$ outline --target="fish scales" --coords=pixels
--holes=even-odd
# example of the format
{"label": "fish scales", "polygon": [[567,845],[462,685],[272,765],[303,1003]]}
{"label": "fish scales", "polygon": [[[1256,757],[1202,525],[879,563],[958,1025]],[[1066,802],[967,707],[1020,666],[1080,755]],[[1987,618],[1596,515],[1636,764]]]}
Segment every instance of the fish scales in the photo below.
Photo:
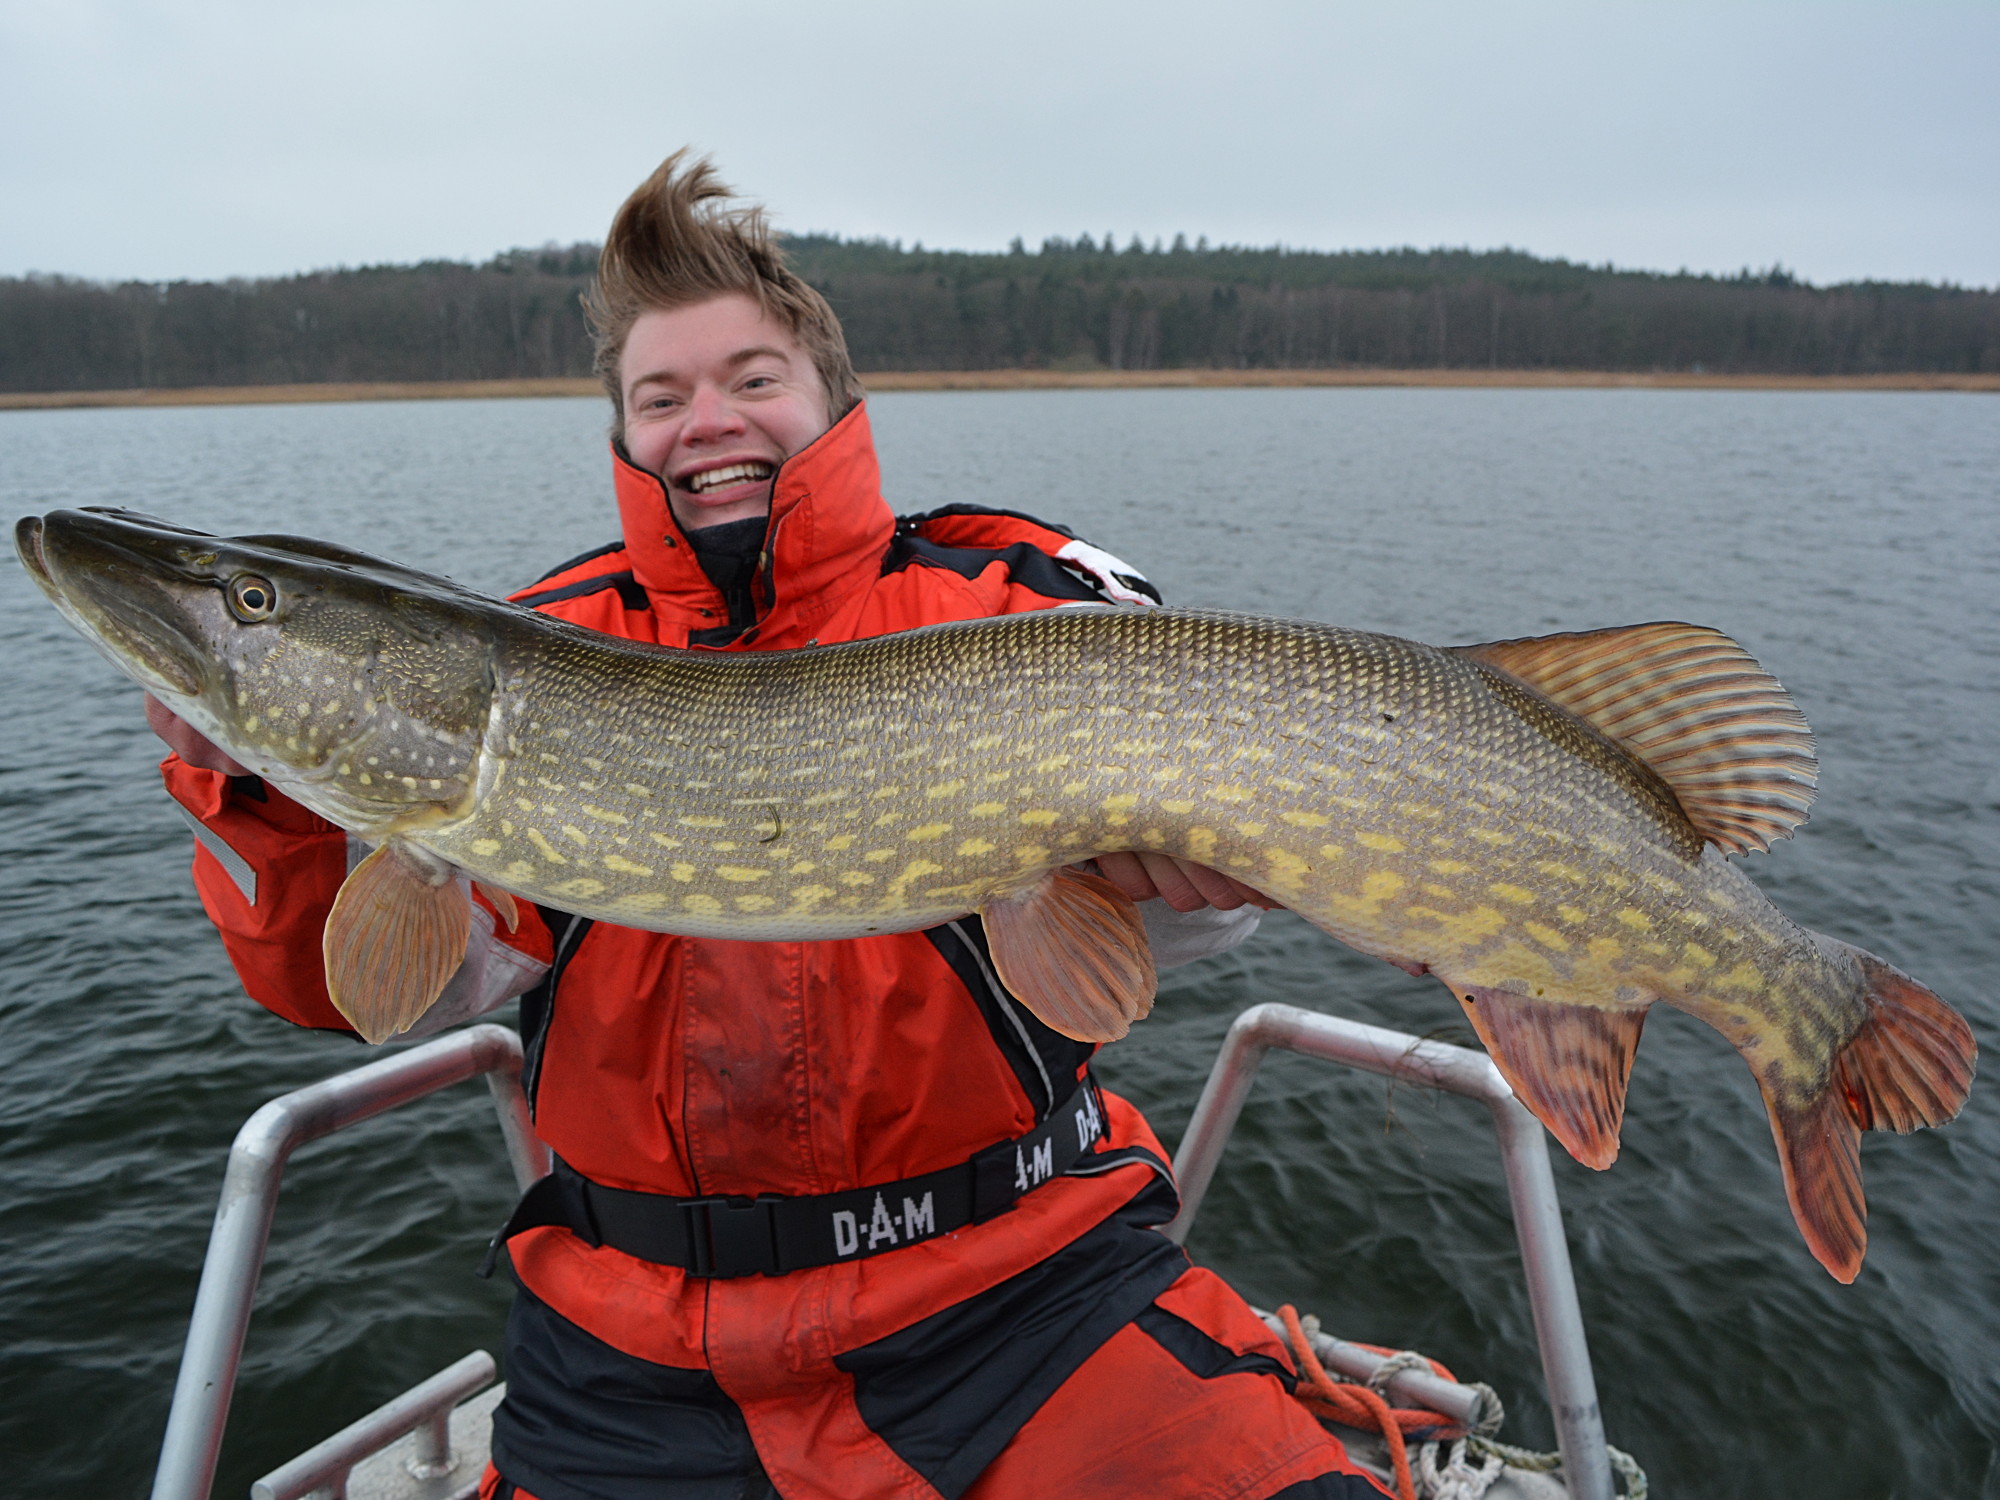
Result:
{"label": "fish scales", "polygon": [[1851,1281],[1864,1247],[1858,1132],[1942,1124],[1965,1100],[1975,1052],[1962,1016],[1876,957],[1790,923],[1725,856],[1788,834],[1809,802],[1814,769],[1802,716],[1746,653],[1719,634],[1675,623],[1448,649],[1322,624],[1192,610],[1079,607],[941,626],[795,652],[672,651],[611,639],[334,545],[288,538],[215,539],[121,512],[61,512],[17,526],[17,550],[34,580],[102,652],[237,758],[299,801],[381,847],[351,874],[326,922],[328,992],[371,1040],[407,1027],[437,995],[465,949],[468,874],[506,917],[516,896],[602,920],[700,937],[831,940],[921,928],[980,913],[1001,979],[1050,1024],[1094,1041],[1116,1037],[1151,1005],[1153,970],[1131,902],[1074,866],[1100,853],[1153,850],[1217,868],[1279,900],[1345,943],[1448,984],[1517,1093],[1577,1158],[1599,1168],[1615,1157],[1627,1075],[1647,1007],[1662,999],[1714,1025],[1743,1053],[1764,1094],[1796,1218],[1816,1256]]}

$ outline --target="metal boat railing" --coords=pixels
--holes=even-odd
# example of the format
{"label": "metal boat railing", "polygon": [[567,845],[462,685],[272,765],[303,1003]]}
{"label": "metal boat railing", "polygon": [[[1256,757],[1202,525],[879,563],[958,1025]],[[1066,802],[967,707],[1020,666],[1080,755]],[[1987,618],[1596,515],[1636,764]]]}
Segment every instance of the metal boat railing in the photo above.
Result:
{"label": "metal boat railing", "polygon": [[[518,1035],[504,1027],[484,1023],[428,1042],[276,1098],[256,1111],[240,1130],[232,1147],[194,1307],[152,1492],[152,1500],[208,1500],[284,1167],[298,1146],[481,1074],[488,1081],[517,1183],[522,1189],[550,1171],[548,1151],[535,1137],[520,1082],[522,1051]],[[405,1431],[420,1424],[425,1414],[417,1414]]]}
{"label": "metal boat railing", "polygon": [[1567,1489],[1573,1500],[1613,1500],[1612,1471],[1543,1127],[1516,1097],[1487,1054],[1282,1004],[1261,1004],[1240,1014],[1230,1028],[1173,1162],[1184,1206],[1163,1232],[1182,1243],[1206,1193],[1265,1053],[1274,1047],[1475,1099],[1487,1106],[1497,1134]]}
{"label": "metal boat railing", "polygon": [[[518,1187],[524,1188],[550,1170],[548,1150],[535,1138],[521,1084],[520,1038],[506,1027],[487,1024],[456,1032],[271,1100],[246,1121],[232,1147],[162,1446],[151,1500],[208,1500],[285,1163],[296,1147],[477,1075],[488,1081]],[[1544,1132],[1484,1054],[1286,1005],[1264,1004],[1241,1013],[1229,1030],[1174,1160],[1184,1207],[1163,1232],[1182,1243],[1210,1185],[1265,1052],[1275,1047],[1477,1099],[1488,1107],[1498,1137],[1568,1492],[1576,1500],[1613,1500],[1611,1472]],[[265,1477],[258,1486],[274,1497],[345,1493],[347,1471],[388,1442],[415,1431],[417,1472],[449,1461],[443,1448],[452,1406],[491,1379],[491,1359],[482,1353],[468,1357]],[[1470,1390],[1411,1370],[1389,1378],[1390,1393],[1464,1421],[1477,1399]],[[1328,1340],[1320,1352],[1351,1378],[1365,1378],[1378,1358]]]}

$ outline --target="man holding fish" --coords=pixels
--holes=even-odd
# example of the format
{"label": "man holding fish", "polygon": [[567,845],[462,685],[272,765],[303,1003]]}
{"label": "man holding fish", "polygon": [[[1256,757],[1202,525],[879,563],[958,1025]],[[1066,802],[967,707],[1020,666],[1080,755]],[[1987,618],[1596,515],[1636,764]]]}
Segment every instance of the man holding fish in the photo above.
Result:
{"label": "man holding fish", "polygon": [[[1290,1396],[1290,1358],[1235,1293],[1152,1230],[1176,1209],[1164,1152],[1137,1111],[1090,1079],[1095,1019],[1053,1029],[1011,993],[1047,985],[1014,937],[1002,954],[977,917],[863,938],[758,942],[671,935],[530,905],[482,883],[466,940],[432,959],[448,986],[422,1023],[430,1031],[519,996],[538,1128],[560,1166],[526,1198],[495,1247],[519,1283],[485,1496],[580,1500],[906,1495],[993,1500],[1060,1495],[1322,1500],[1381,1493]],[[631,196],[613,223],[589,306],[614,415],[614,468],[622,541],[564,565],[514,600],[586,629],[632,640],[727,654],[827,645],[938,623],[1075,605],[1157,603],[1152,587],[1114,558],[1030,517],[956,505],[898,522],[880,497],[865,407],[834,314],[784,263],[759,210],[733,206],[708,166],[675,155]],[[364,871],[387,905],[432,877],[387,846],[353,873],[349,835],[276,791],[149,698],[149,717],[179,753],[164,766],[170,790],[206,828],[196,880],[251,996],[300,1025],[358,1028],[372,1040],[409,1026],[436,992],[401,956],[349,972],[321,931],[349,918]],[[1139,901],[1154,962],[1185,961],[1241,940],[1266,899],[1200,860],[1114,853],[1058,879],[1086,915]],[[783,836],[746,783],[746,850]],[[757,870],[748,855],[719,867],[754,910]],[[667,862],[683,852],[655,833],[652,846],[602,863]],[[1151,969],[1115,982],[1128,1021]],[[718,782],[746,769],[718,756]],[[585,818],[628,818],[586,803]]]}

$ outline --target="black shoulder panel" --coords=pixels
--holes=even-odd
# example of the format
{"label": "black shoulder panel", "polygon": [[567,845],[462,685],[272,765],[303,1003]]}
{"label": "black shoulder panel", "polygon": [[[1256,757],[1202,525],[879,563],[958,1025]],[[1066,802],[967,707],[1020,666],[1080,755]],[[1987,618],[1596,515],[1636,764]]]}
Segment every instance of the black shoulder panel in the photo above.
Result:
{"label": "black shoulder panel", "polygon": [[1020,511],[960,503],[948,505],[925,512],[897,518],[898,534],[920,529],[925,522],[938,518],[966,515],[975,516],[1001,516],[1029,523],[1073,540],[1077,539],[1076,534],[1068,528]]}
{"label": "black shoulder panel", "polygon": [[531,608],[545,604],[588,595],[610,589],[616,589],[625,608],[629,610],[644,610],[650,607],[645,590],[630,570],[586,579],[566,585],[518,597],[513,602]]}
{"label": "black shoulder panel", "polygon": [[1101,594],[1043,551],[1024,541],[1000,549],[974,549],[945,547],[908,533],[895,537],[884,555],[883,575],[895,574],[916,563],[955,572],[969,579],[976,578],[997,561],[1006,565],[1009,579],[1053,599],[1101,602]]}
{"label": "black shoulder panel", "polygon": [[626,544],[620,539],[575,556],[544,573],[535,582],[542,582],[601,557],[623,550]]}

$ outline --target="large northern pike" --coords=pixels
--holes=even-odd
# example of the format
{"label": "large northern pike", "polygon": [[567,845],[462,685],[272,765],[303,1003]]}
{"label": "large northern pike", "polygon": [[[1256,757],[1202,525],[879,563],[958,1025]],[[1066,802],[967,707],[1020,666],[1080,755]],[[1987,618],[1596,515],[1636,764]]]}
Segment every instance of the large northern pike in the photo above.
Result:
{"label": "large northern pike", "polygon": [[1675,623],[1446,649],[1326,625],[1172,609],[1080,608],[981,620],[787,653],[686,652],[615,640],[325,542],[282,537],[217,538],[118,511],[62,511],[18,523],[16,548],[32,577],[108,658],[245,765],[312,810],[380,847],[348,877],[325,928],[334,1003],[373,1041],[407,1028],[436,997],[465,951],[473,879],[511,921],[514,895],[609,922],[706,938],[823,940],[924,928],[978,911],[1005,984],[1053,1027],[1084,1040],[1111,1040],[1150,1008],[1155,978],[1137,911],[1110,883],[1071,867],[1101,852],[1148,849],[1202,862],[1265,891],[1345,943],[1447,983],[1516,1092],[1578,1160],[1602,1168],[1615,1157],[1628,1073],[1648,1006],[1662,1000],[1715,1026],[1749,1062],[1766,1102],[1795,1216],[1812,1251],[1839,1280],[1853,1280],[1865,1247],[1858,1133],[1942,1124],[1965,1100],[1975,1048],[1959,1013],[1878,958],[1789,922],[1725,857],[1787,834],[1804,818],[1817,774],[1805,721],[1775,681],[1718,632]]}

